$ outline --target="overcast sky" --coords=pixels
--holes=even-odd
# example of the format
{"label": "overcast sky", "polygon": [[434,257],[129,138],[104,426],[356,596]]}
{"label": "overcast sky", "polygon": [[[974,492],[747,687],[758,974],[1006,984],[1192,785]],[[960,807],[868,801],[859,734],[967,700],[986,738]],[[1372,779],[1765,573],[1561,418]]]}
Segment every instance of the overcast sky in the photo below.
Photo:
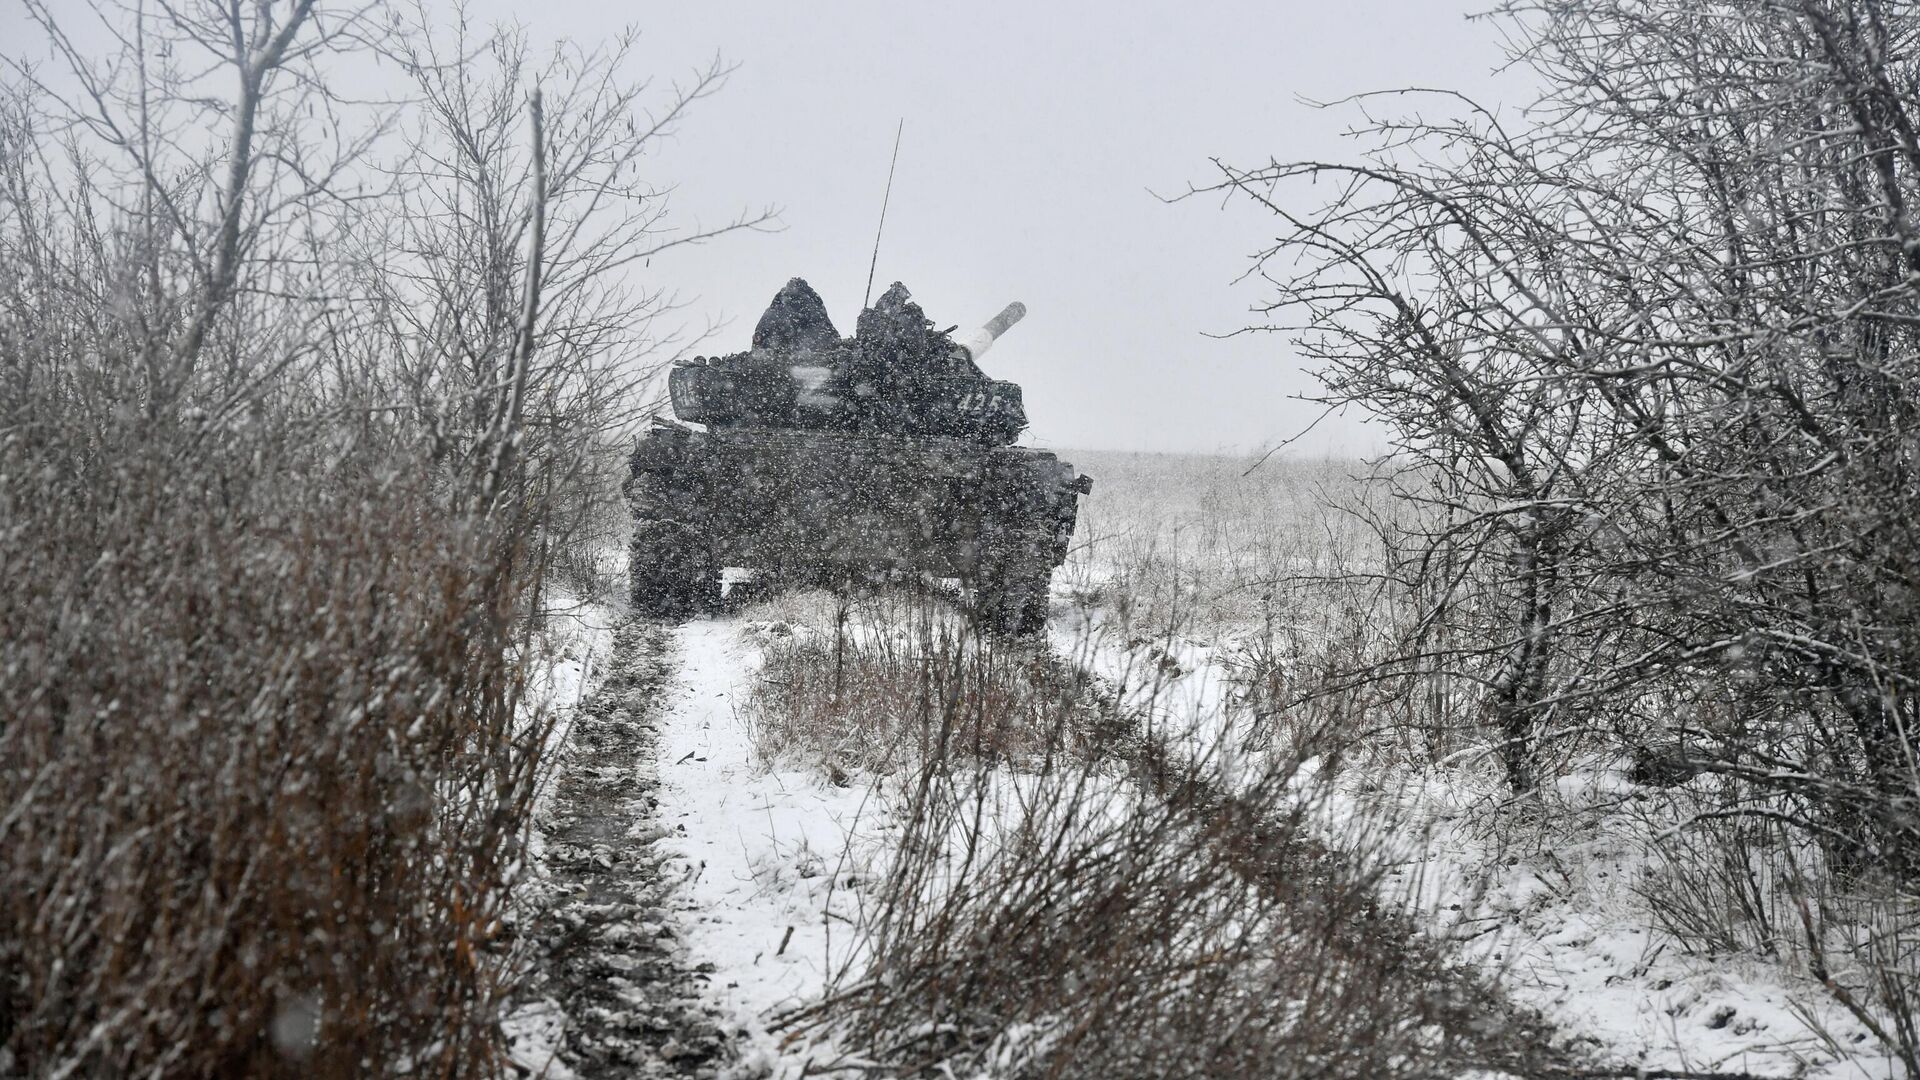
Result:
{"label": "overcast sky", "polygon": [[[1513,79],[1492,76],[1501,59],[1494,27],[1465,18],[1491,0],[1297,0],[916,3],[903,0],[790,0],[642,2],[474,0],[477,19],[514,19],[539,38],[600,39],[631,23],[643,33],[637,73],[669,83],[718,54],[739,67],[725,89],[698,107],[651,166],[676,187],[676,219],[711,224],[771,203],[781,208],[781,232],[733,237],[660,257],[645,273],[682,294],[689,323],[731,319],[707,351],[741,350],[762,307],[788,277],[807,277],[847,333],[859,308],[897,122],[905,127],[874,292],[903,280],[938,325],[977,326],[1015,298],[1031,312],[984,360],[989,373],[1024,385],[1033,442],[1041,446],[1195,451],[1250,450],[1297,433],[1319,410],[1290,398],[1313,388],[1280,336],[1207,337],[1247,325],[1261,289],[1231,282],[1275,229],[1253,208],[1205,198],[1169,205],[1159,198],[1214,179],[1210,157],[1251,165],[1273,158],[1352,158],[1356,149],[1341,136],[1354,114],[1302,102],[1415,84],[1460,89],[1493,101],[1516,93]],[[1360,453],[1376,442],[1356,417],[1328,422],[1297,446],[1302,453]],[[18,10],[7,11],[0,30],[24,30]]]}
{"label": "overcast sky", "polygon": [[[1310,388],[1283,339],[1269,335],[1215,341],[1206,336],[1245,325],[1260,289],[1230,284],[1273,227],[1257,212],[1202,199],[1169,206],[1157,198],[1212,179],[1212,156],[1244,164],[1284,158],[1352,156],[1342,132],[1354,116],[1313,109],[1301,101],[1411,84],[1499,94],[1491,73],[1501,59],[1493,28],[1464,15],[1487,5],[1446,0],[1293,0],[1220,3],[814,2],[579,4],[554,0],[532,25],[541,32],[593,37],[628,19],[644,31],[644,59],[664,73],[682,71],[717,51],[740,66],[723,93],[701,106],[657,165],[680,185],[679,211],[712,222],[739,208],[779,203],[784,232],[734,238],[657,262],[653,270],[692,297],[695,315],[733,318],[716,350],[743,349],[758,311],[789,276],[804,276],[819,290],[844,333],[859,309],[897,121],[906,121],[874,290],[904,280],[938,325],[977,325],[1017,298],[1031,313],[984,361],[990,374],[1023,384],[1035,443],[1048,446],[1203,451],[1252,448],[1296,433],[1318,410],[1289,398]],[[1357,421],[1331,422],[1299,445],[1307,452],[1361,452],[1374,440]]]}

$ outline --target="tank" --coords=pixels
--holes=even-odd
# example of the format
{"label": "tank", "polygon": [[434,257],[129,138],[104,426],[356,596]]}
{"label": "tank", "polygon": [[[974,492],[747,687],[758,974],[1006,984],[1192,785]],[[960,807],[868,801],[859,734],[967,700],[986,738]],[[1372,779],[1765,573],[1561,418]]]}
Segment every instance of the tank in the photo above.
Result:
{"label": "tank", "polygon": [[971,334],[937,329],[898,282],[860,315],[851,338],[839,335],[814,289],[796,277],[776,294],[744,352],[677,363],[667,377],[672,418],[658,417],[635,445],[626,493],[636,519],[630,562],[632,603],[643,615],[681,617],[716,605],[725,568],[753,570],[783,581],[838,585],[907,573],[960,580],[984,628],[1026,636],[1044,627],[1050,574],[1065,560],[1082,496],[1092,483],[1051,452],[1012,445],[1027,424],[1019,386],[986,376],[977,362],[1026,312],[1015,302]]}

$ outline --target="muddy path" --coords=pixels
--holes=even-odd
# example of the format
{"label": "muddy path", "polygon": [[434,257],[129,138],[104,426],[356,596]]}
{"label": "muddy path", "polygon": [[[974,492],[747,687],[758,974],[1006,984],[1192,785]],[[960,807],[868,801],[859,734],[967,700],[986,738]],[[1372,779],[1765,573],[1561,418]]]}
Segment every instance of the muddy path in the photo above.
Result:
{"label": "muddy path", "polygon": [[701,1000],[712,966],[691,964],[679,943],[673,911],[677,881],[656,849],[672,832],[658,821],[659,718],[675,666],[671,636],[658,624],[636,620],[617,627],[606,676],[578,708],[559,763],[556,790],[541,823],[546,840],[546,899],[539,916],[541,961],[533,991],[559,1005],[563,1024],[557,1064],[581,1078],[714,1077],[733,1060],[735,1036]]}

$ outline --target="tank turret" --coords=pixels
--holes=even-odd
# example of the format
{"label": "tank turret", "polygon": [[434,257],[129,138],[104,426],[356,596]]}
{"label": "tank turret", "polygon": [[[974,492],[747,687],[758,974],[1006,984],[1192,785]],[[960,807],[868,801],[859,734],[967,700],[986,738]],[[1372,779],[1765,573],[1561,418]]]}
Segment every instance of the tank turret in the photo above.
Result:
{"label": "tank turret", "polygon": [[959,339],[935,328],[903,284],[896,282],[859,316],[853,337],[840,337],[817,294],[803,279],[793,278],[781,289],[757,324],[749,351],[715,358],[697,358],[669,373],[670,398],[678,419],[721,428],[739,426],[850,431],[955,438],[992,445],[1010,445],[1026,425],[1019,386],[985,376],[975,361],[1027,313],[1024,304],[1013,302],[982,327]]}

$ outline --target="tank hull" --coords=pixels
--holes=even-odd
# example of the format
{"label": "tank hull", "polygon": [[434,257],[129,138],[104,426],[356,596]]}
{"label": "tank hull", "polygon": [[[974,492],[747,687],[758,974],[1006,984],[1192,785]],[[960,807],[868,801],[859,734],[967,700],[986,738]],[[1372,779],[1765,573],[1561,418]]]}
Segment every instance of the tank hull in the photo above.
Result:
{"label": "tank hull", "polygon": [[[957,439],[742,427],[702,431],[675,424],[659,424],[637,444],[627,493],[647,541],[658,544],[666,528],[701,579],[687,604],[714,595],[722,568],[745,568],[811,579],[909,572],[961,579],[996,595],[988,600],[1022,609],[997,615],[994,622],[1016,630],[1044,616],[1045,581],[1066,556],[1077,518],[1077,498],[1088,483],[1051,452],[1019,447],[985,446]],[[661,608],[660,584],[636,572],[634,601],[643,608]],[[636,559],[650,556],[636,546]]]}
{"label": "tank hull", "polygon": [[1064,560],[1076,518],[1077,479],[1071,465],[1046,451],[1012,447],[985,447],[953,439],[914,439],[772,429],[709,431],[661,426],[641,442],[634,455],[631,489],[637,511],[696,525],[719,566],[749,568],[837,567],[852,570],[911,570],[967,578],[1009,559],[1043,563],[1049,571]]}

